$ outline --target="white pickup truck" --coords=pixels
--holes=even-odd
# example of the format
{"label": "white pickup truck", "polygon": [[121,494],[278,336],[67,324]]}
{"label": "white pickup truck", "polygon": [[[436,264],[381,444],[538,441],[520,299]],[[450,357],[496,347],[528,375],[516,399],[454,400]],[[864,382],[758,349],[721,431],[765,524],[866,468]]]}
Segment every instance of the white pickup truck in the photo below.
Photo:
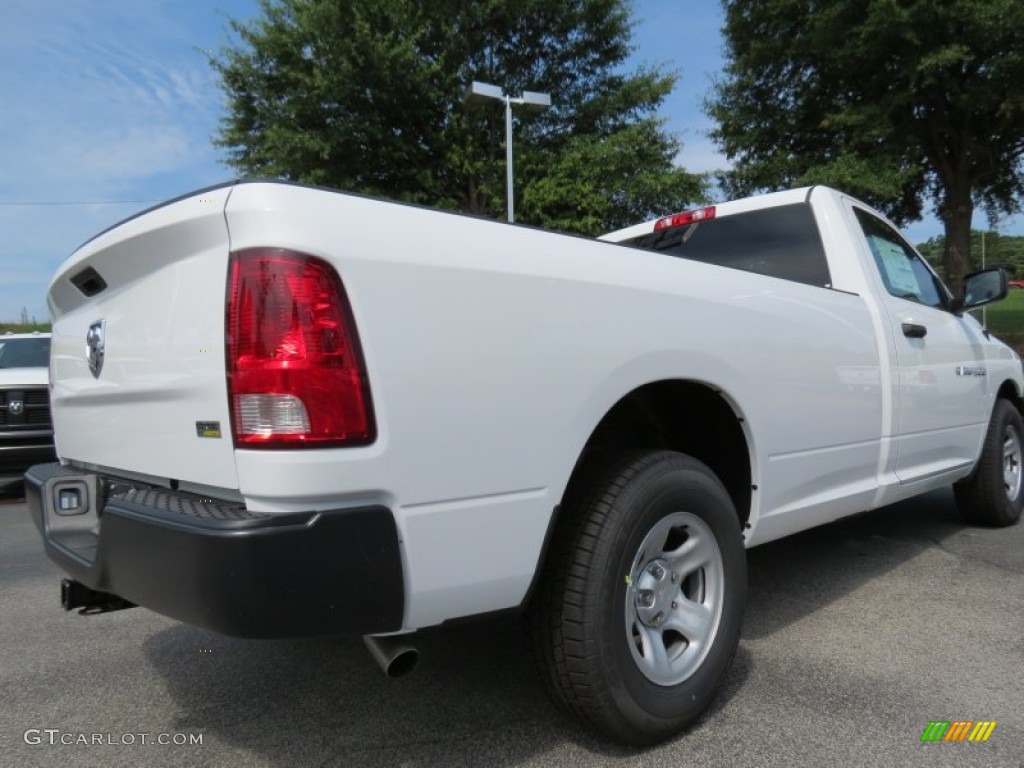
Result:
{"label": "white pickup truck", "polygon": [[50,334],[37,332],[15,334],[10,331],[0,336],[0,494],[13,481],[20,483],[26,469],[37,463],[54,461],[55,457],[47,385],[47,367],[50,349]]}
{"label": "white pickup truck", "polygon": [[65,571],[63,606],[97,612],[136,604],[219,632],[256,638],[357,632],[392,675],[416,662],[408,633],[457,618],[523,608],[539,669],[557,702],[612,738],[643,745],[677,734],[708,705],[737,648],[745,597],[745,548],[955,482],[957,502],[970,523],[1010,526],[1021,516],[1022,360],[965,311],[1006,295],[1002,270],[976,272],[954,296],[884,217],[834,189],[813,187],[731,202],[653,221],[592,240],[286,183],[238,181],[174,200],[122,223],[84,244],[61,267],[50,287],[52,404],[59,464],[37,465],[25,475],[29,505],[50,557]]}

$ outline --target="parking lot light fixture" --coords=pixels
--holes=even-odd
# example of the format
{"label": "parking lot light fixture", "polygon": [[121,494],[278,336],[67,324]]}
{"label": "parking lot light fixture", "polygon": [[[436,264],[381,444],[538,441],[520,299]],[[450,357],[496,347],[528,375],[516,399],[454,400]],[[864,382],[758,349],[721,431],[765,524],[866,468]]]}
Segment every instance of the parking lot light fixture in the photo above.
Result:
{"label": "parking lot light fixture", "polygon": [[544,109],[552,104],[550,94],[539,92],[525,91],[518,97],[513,97],[507,94],[498,86],[473,80],[467,90],[466,101],[470,103],[477,103],[493,100],[502,101],[505,106],[506,134],[506,171],[507,193],[507,218],[510,223],[514,222],[514,200],[512,130],[512,105],[514,104],[536,109]]}

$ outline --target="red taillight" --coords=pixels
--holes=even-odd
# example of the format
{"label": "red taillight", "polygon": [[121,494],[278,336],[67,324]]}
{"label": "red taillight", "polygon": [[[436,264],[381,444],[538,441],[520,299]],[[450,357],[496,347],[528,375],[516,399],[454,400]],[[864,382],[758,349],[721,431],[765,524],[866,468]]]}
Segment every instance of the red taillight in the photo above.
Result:
{"label": "red taillight", "polygon": [[715,218],[716,209],[714,205],[708,207],[680,213],[660,219],[654,224],[654,231],[658,231],[708,220]]}
{"label": "red taillight", "polygon": [[343,285],[334,269],[320,258],[281,249],[255,248],[231,253],[226,333],[228,384],[235,445],[246,448],[322,447],[369,444],[376,436],[371,399],[356,328]]}

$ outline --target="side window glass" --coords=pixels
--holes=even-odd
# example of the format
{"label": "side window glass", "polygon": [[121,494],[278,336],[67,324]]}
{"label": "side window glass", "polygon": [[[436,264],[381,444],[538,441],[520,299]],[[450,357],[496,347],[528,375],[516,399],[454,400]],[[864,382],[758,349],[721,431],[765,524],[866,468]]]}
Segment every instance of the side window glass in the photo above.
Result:
{"label": "side window glass", "polygon": [[945,293],[940,283],[922,259],[892,227],[863,210],[855,207],[855,213],[863,231],[886,290],[893,296],[937,308],[944,308],[946,303]]}

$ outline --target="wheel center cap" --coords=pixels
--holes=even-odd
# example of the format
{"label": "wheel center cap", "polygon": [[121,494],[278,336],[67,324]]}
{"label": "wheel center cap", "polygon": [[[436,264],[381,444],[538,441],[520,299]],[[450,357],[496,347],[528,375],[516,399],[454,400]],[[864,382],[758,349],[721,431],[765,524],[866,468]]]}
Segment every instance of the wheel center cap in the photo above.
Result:
{"label": "wheel center cap", "polygon": [[633,580],[636,590],[634,601],[638,617],[642,623],[650,627],[657,627],[663,624],[670,611],[675,607],[680,591],[678,576],[672,571],[668,561],[658,558],[647,562]]}

